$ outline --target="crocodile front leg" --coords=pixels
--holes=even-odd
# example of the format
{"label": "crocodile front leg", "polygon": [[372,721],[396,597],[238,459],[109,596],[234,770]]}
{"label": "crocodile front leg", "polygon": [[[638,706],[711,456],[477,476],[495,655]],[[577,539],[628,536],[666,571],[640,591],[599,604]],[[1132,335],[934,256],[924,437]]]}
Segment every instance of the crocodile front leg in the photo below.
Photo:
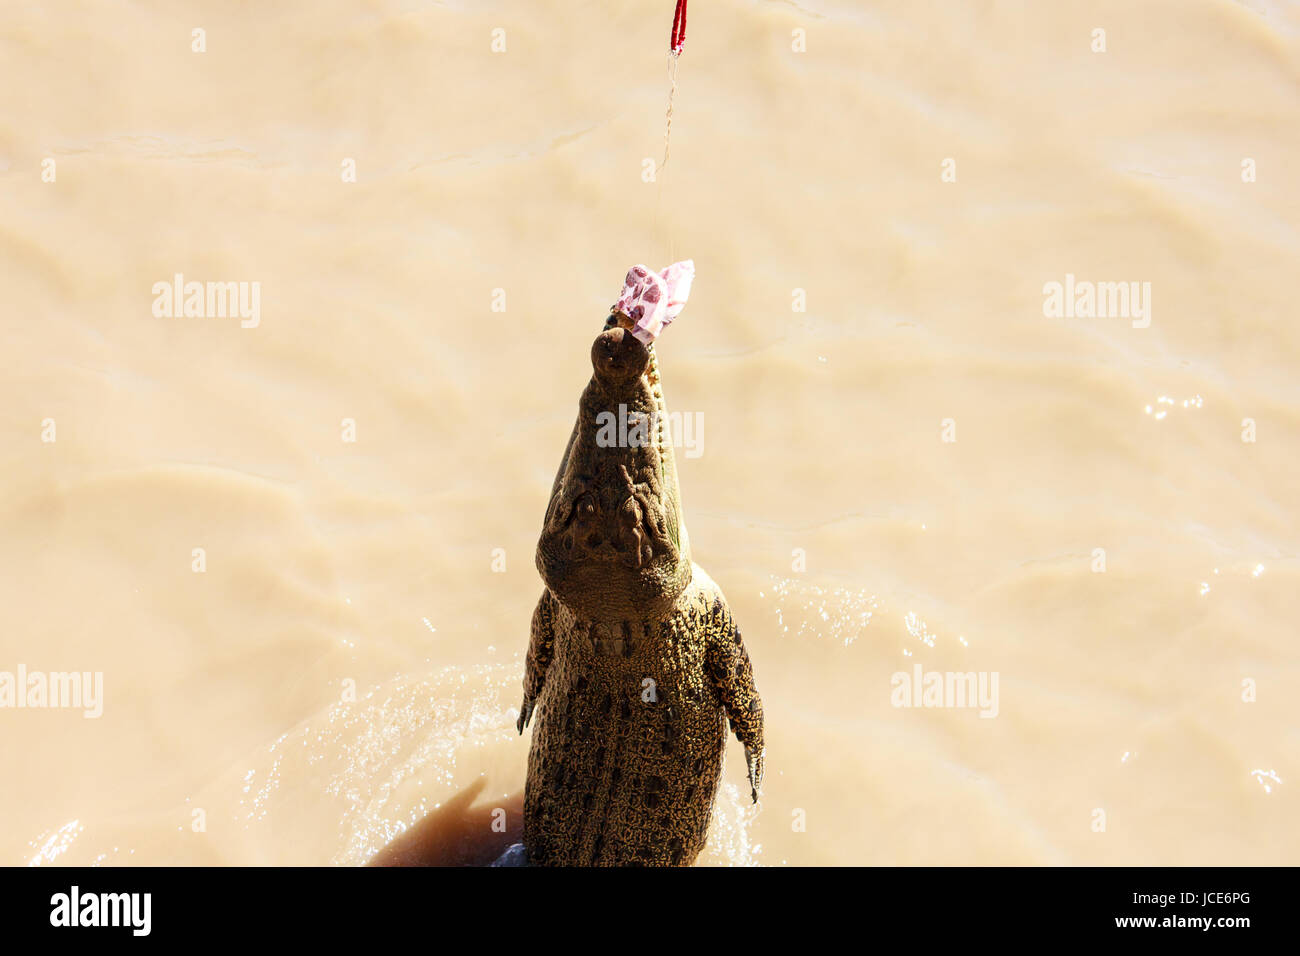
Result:
{"label": "crocodile front leg", "polygon": [[717,595],[714,602],[707,629],[706,668],[708,678],[718,692],[733,733],[744,746],[752,800],[756,804],[761,790],[764,765],[763,713],[761,700],[755,686],[752,666],[739,630],[724,599]]}
{"label": "crocodile front leg", "polygon": [[554,654],[555,639],[553,625],[557,602],[548,589],[540,598],[532,618],[530,639],[523,685],[524,693],[517,722],[518,732],[522,735],[524,728],[528,725],[544,685],[546,673]]}

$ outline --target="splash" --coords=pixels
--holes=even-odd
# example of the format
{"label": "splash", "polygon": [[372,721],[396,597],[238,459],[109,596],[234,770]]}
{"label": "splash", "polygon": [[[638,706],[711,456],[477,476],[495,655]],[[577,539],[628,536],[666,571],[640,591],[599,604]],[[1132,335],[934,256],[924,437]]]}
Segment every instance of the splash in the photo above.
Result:
{"label": "splash", "polygon": [[[785,633],[791,632],[787,617],[798,627],[794,635],[801,637],[810,632],[829,637],[847,646],[855,642],[870,624],[879,606],[878,598],[864,589],[828,588],[802,582],[792,578],[772,576],[772,598],[777,622]],[[759,597],[766,597],[765,592],[760,592]]]}

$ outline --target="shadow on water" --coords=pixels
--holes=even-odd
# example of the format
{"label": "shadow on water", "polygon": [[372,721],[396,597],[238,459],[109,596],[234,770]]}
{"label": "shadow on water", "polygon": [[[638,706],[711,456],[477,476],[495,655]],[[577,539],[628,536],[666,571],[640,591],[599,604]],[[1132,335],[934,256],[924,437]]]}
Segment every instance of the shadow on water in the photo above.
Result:
{"label": "shadow on water", "polygon": [[[368,866],[488,866],[511,845],[522,841],[523,792],[473,805],[487,783],[481,779],[464,789],[385,846],[369,861]],[[497,809],[505,810],[505,831],[496,833],[493,828],[493,814]]]}

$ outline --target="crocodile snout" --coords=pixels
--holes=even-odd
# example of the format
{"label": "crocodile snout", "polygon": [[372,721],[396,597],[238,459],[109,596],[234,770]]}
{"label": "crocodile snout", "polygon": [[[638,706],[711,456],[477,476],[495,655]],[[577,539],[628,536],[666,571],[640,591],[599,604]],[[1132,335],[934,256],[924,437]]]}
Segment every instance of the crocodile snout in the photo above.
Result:
{"label": "crocodile snout", "polygon": [[618,385],[633,381],[645,372],[649,359],[649,351],[627,328],[615,327],[602,332],[593,343],[591,354],[593,370],[598,380],[607,385]]}

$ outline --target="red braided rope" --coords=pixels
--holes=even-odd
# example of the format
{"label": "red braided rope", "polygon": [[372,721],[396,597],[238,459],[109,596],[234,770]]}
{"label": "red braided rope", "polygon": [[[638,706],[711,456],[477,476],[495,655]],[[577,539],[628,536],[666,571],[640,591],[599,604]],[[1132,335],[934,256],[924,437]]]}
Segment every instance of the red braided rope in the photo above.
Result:
{"label": "red braided rope", "polygon": [[670,42],[670,52],[675,55],[680,54],[684,45],[686,24],[687,0],[677,0]]}

